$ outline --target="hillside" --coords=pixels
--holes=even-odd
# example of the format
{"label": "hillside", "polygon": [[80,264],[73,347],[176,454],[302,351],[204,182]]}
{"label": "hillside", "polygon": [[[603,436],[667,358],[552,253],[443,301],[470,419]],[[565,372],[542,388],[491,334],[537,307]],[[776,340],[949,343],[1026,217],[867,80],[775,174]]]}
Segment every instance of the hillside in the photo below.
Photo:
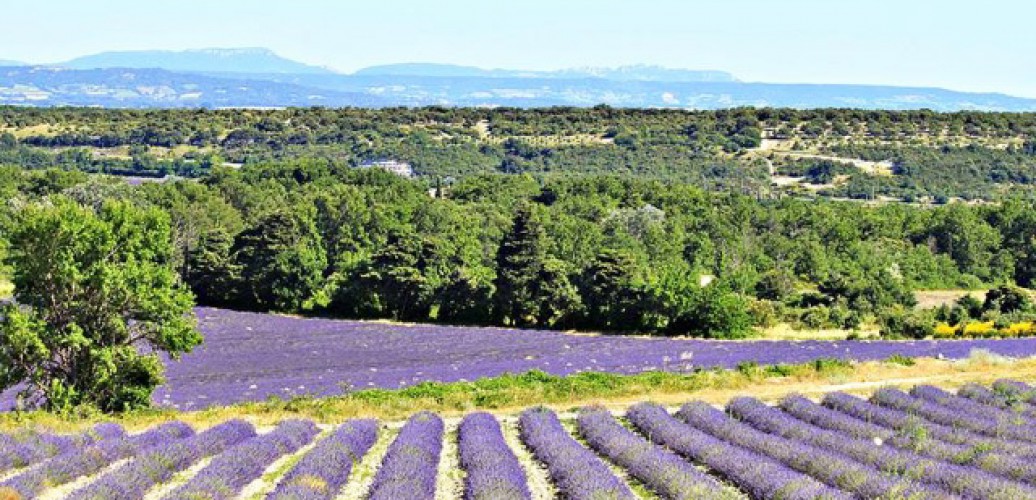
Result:
{"label": "hillside", "polygon": [[323,106],[377,106],[383,104],[378,97],[371,95],[305,87],[293,84],[272,82],[255,78],[224,78],[156,69],[104,69],[74,70],[46,67],[12,67],[0,70],[0,104],[36,106],[88,106],[138,108],[169,108],[190,107],[195,108],[246,107]]}

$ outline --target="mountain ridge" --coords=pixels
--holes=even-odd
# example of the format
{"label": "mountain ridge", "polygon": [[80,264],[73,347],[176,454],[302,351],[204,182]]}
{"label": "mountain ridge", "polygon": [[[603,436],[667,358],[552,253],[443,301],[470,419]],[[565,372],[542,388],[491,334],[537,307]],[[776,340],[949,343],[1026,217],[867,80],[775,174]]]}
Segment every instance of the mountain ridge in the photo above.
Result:
{"label": "mountain ridge", "polygon": [[217,71],[235,73],[334,74],[332,70],[307,64],[283,57],[268,48],[214,48],[192,49],[178,51],[160,50],[111,51],[81,56],[52,66],[74,69],[107,69],[120,68],[143,69],[163,69],[171,71],[196,72]]}
{"label": "mountain ridge", "polygon": [[373,66],[345,74],[287,59],[266,48],[215,48],[180,51],[141,51],[107,52],[81,57],[59,65],[9,66],[0,71],[0,105],[54,106],[157,107],[418,106],[495,106],[528,107],[609,105],[616,107],[711,109],[742,107],[905,109],[1011,111],[1036,111],[1036,100],[997,93],[960,92],[938,88],[840,84],[780,84],[738,81],[730,72],[675,69],[642,64],[612,68],[578,68],[548,71],[489,69],[449,64],[410,63]]}
{"label": "mountain ridge", "polygon": [[405,76],[452,77],[519,78],[568,79],[597,78],[620,81],[712,82],[734,82],[738,80],[729,72],[713,70],[699,70],[672,68],[655,65],[640,64],[611,67],[596,67],[568,68],[550,71],[505,69],[486,69],[474,66],[434,63],[399,63],[365,67],[351,74],[357,76]]}

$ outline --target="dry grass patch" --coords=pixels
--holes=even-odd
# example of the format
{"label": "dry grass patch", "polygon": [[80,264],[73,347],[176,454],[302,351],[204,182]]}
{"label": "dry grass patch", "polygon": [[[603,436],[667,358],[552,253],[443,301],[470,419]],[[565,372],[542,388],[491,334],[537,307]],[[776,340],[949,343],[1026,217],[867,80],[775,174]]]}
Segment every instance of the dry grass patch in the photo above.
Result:
{"label": "dry grass patch", "polygon": [[930,309],[946,305],[952,306],[959,298],[969,295],[971,295],[980,301],[984,301],[988,290],[924,290],[914,292],[917,303],[916,308],[921,309]]}

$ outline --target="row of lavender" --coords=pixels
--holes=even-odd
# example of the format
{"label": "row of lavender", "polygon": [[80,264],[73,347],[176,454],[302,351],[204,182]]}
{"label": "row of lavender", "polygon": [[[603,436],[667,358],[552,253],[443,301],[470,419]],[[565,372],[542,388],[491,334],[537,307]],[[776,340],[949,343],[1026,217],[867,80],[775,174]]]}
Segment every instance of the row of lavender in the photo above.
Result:
{"label": "row of lavender", "polygon": [[[792,395],[773,408],[749,397],[734,399],[722,411],[699,401],[686,404],[674,414],[648,402],[627,410],[624,423],[602,408],[583,408],[570,429],[552,411],[536,407],[521,414],[518,424],[521,441],[544,468],[561,496],[572,499],[637,498],[632,483],[664,498],[758,498],[762,499],[873,498],[1036,498],[1036,389],[1017,381],[998,381],[991,388],[969,384],[953,394],[931,386],[917,386],[908,392],[882,388],[868,400],[841,393],[829,393],[820,403]],[[247,422],[232,420],[199,433],[176,421],[133,435],[107,423],[77,436],[59,436],[31,433],[0,436],[0,498],[34,498],[47,490],[90,476],[83,486],[74,485],[66,496],[75,499],[142,498],[151,491],[170,499],[235,499],[279,460],[317,442],[282,476],[267,499],[328,499],[338,497],[358,463],[376,443],[380,428],[375,420],[351,420],[317,440],[320,430],[309,421],[286,421],[263,435]],[[435,498],[445,431],[441,417],[423,411],[413,416],[400,430],[381,461],[368,494],[368,499]],[[507,443],[495,417],[476,412],[464,418],[456,431],[466,499],[532,499],[525,469]],[[178,485],[175,476],[197,464],[198,472]]]}

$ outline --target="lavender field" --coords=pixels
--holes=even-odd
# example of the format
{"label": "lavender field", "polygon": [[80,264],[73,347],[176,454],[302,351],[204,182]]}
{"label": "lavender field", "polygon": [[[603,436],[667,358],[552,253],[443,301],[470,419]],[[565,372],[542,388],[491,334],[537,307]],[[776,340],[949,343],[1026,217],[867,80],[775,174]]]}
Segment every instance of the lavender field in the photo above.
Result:
{"label": "lavender field", "polygon": [[[206,342],[180,362],[168,363],[168,384],[155,392],[156,404],[185,410],[298,395],[333,395],[366,388],[398,388],[425,381],[458,381],[538,369],[558,376],[583,371],[634,373],[650,370],[687,371],[700,367],[733,367],[746,360],[763,364],[807,362],[822,357],[862,360],[884,359],[894,354],[916,357],[966,358],[974,349],[984,349],[1010,357],[1036,356],[1036,339],[908,341],[724,341],[574,335],[546,331],[424,325],[411,326],[385,323],[302,318],[199,308],[197,317]],[[0,409],[13,407],[13,391],[0,396]]]}
{"label": "lavender field", "polygon": [[771,406],[748,396],[734,399],[721,409],[695,400],[675,409],[644,402],[615,413],[594,406],[562,414],[543,408],[530,408],[514,416],[478,412],[451,419],[420,411],[404,422],[381,422],[371,419],[319,424],[304,420],[288,420],[261,430],[242,420],[231,420],[199,431],[175,420],[129,435],[116,425],[102,424],[78,435],[56,435],[32,431],[0,435],[0,498],[145,499],[482,499],[486,500],[595,499],[845,499],[874,498],[1018,500],[1036,498],[1036,389],[1024,382],[1002,379],[991,386],[967,385],[955,393],[922,384],[906,392],[883,388],[868,398],[833,392],[816,401],[792,395]]}

